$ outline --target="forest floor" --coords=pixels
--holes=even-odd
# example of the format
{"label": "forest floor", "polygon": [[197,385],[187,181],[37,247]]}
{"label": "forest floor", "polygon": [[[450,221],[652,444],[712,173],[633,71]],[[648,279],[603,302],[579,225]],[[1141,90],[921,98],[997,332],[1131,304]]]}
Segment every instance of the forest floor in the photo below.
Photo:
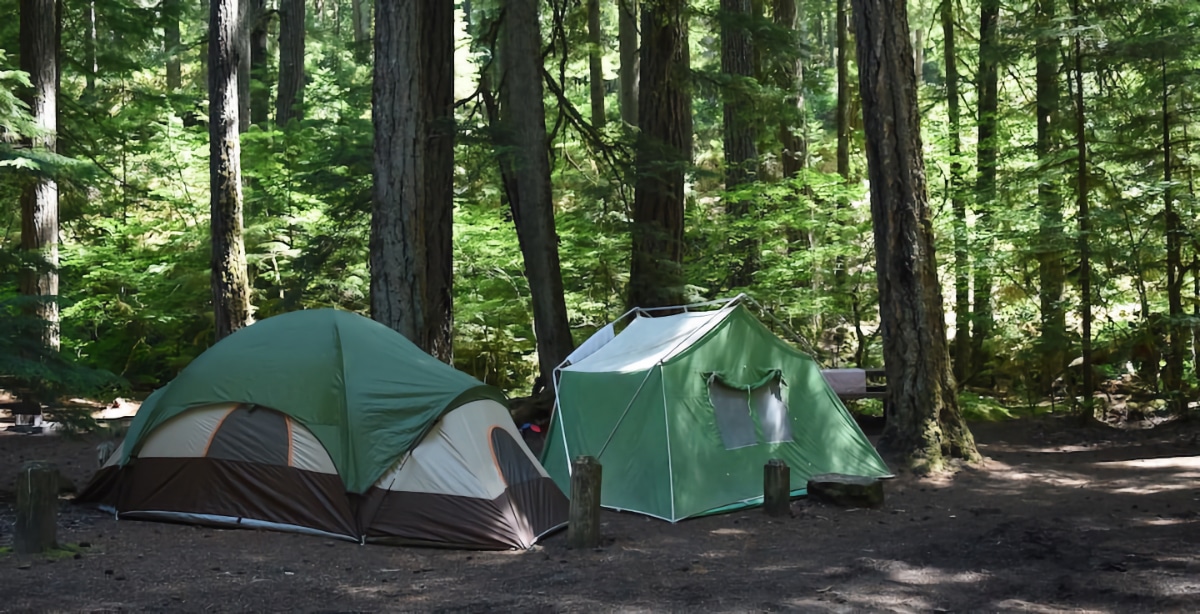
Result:
{"label": "forest floor", "polygon": [[[299,535],[126,521],[63,501],[58,539],[75,550],[25,561],[0,553],[0,611],[544,611],[1034,611],[1156,612],[1200,609],[1200,425],[1170,423],[1151,430],[1124,431],[1100,427],[1078,428],[1056,418],[972,425],[986,462],[947,478],[900,476],[886,484],[887,502],[882,510],[845,510],[796,500],[790,518],[770,520],[757,509],[670,524],[633,514],[604,513],[604,546],[583,552],[567,549],[562,531],[525,552],[477,552],[361,545]],[[80,487],[96,466],[96,440],[0,433],[0,548],[11,540],[14,478],[22,459],[52,460]]]}

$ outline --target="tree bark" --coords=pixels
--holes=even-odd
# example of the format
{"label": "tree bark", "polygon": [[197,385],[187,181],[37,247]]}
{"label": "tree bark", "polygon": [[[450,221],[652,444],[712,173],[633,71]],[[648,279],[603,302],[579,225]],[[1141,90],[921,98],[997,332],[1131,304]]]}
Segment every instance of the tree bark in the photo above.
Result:
{"label": "tree bark", "polygon": [[1095,375],[1093,371],[1092,340],[1092,326],[1093,320],[1092,305],[1090,249],[1091,223],[1089,205],[1088,155],[1086,136],[1086,113],[1083,76],[1082,40],[1078,28],[1083,24],[1078,0],[1072,0],[1072,10],[1076,28],[1073,45],[1073,73],[1074,83],[1073,102],[1075,119],[1074,134],[1077,153],[1076,182],[1076,195],[1078,236],[1080,299],[1082,373],[1082,387],[1079,392],[1083,399],[1084,418],[1093,418],[1093,395],[1095,388]]}
{"label": "tree bark", "polygon": [[876,253],[881,326],[889,394],[889,411],[880,447],[901,453],[913,467],[933,471],[943,465],[947,457],[979,459],[973,439],[959,410],[949,363],[941,294],[938,281],[931,220],[926,191],[913,60],[905,0],[854,0],[860,91],[862,96]]}
{"label": "tree bark", "polygon": [[783,148],[782,157],[782,170],[785,178],[793,178],[807,166],[808,148],[806,133],[806,104],[803,85],[804,60],[800,49],[804,48],[802,19],[799,13],[796,0],[775,0],[773,16],[776,25],[791,30],[796,37],[797,46],[793,51],[797,54],[789,72],[784,66],[778,73],[776,85],[788,95],[788,106],[795,107],[796,117],[794,121],[784,121],[779,127],[779,137]]}
{"label": "tree bark", "polygon": [[250,4],[250,71],[251,79],[250,104],[250,120],[252,125],[263,126],[269,121],[270,107],[270,87],[268,61],[268,34],[270,19],[265,0],[247,0]]}
{"label": "tree bark", "polygon": [[638,0],[618,0],[619,4],[619,45],[620,67],[619,71],[620,107],[622,121],[631,126],[638,126],[639,57],[638,34]]}
{"label": "tree bark", "polygon": [[1160,59],[1161,79],[1161,107],[1163,170],[1164,188],[1163,192],[1166,246],[1167,251],[1166,268],[1169,318],[1166,362],[1164,374],[1164,387],[1171,410],[1180,417],[1186,412],[1187,402],[1183,388],[1183,370],[1185,347],[1183,320],[1182,291],[1183,270],[1181,250],[1181,236],[1184,232],[1176,207],[1172,184],[1174,180],[1173,171],[1170,101],[1170,87],[1167,71],[1167,62],[1165,56]]}
{"label": "tree bark", "polygon": [[602,128],[605,123],[605,93],[603,73],[602,50],[602,38],[600,0],[587,0],[586,4],[587,14],[587,32],[590,81],[589,86],[591,110],[591,122],[596,129]]}
{"label": "tree bark", "polygon": [[163,0],[162,9],[164,24],[164,51],[167,58],[166,69],[166,84],[168,93],[176,93],[182,86],[182,75],[180,55],[181,47],[181,37],[180,22],[181,4],[180,0]]}
{"label": "tree bark", "polygon": [[352,32],[357,56],[360,61],[364,60],[368,55],[371,30],[371,0],[351,0],[352,8]]}
{"label": "tree bark", "polygon": [[[978,112],[976,204],[976,224],[979,243],[975,254],[992,254],[994,245],[992,222],[992,214],[995,207],[996,193],[998,146],[997,131],[998,119],[999,31],[1000,0],[981,0],[978,84]],[[990,357],[984,350],[984,343],[990,337],[993,324],[992,297],[992,267],[994,263],[990,257],[976,259],[973,303],[972,326],[971,370],[965,374],[967,379],[971,379],[986,371]]]}
{"label": "tree bark", "polygon": [[85,31],[84,52],[85,90],[89,95],[95,91],[97,70],[97,60],[96,49],[98,33],[97,28],[97,17],[95,0],[89,0],[85,10]]}
{"label": "tree bark", "polygon": [[454,122],[453,111],[453,33],[454,11],[452,3],[415,0],[375,2],[375,58],[373,84],[374,160],[374,197],[370,246],[372,317],[406,336],[425,351],[448,363],[452,358],[452,242]]}
{"label": "tree bark", "polygon": [[943,0],[940,9],[941,26],[943,30],[945,74],[949,133],[948,137],[951,159],[948,191],[950,195],[954,219],[955,327],[955,334],[952,345],[953,371],[956,382],[963,382],[969,368],[970,346],[970,256],[968,247],[967,212],[966,203],[963,197],[963,182],[961,158],[961,121],[959,83],[959,75],[957,65],[956,26],[953,0]]}
{"label": "tree bark", "polygon": [[682,258],[684,222],[684,173],[691,160],[692,121],[690,92],[687,1],[683,0],[657,0],[642,5],[639,114],[640,130],[635,161],[637,172],[633,218],[629,302],[631,306],[652,307],[677,305],[683,302]]}
{"label": "tree bark", "polygon": [[[753,100],[747,95],[748,83],[755,76],[754,47],[750,33],[746,26],[752,15],[751,0],[721,0],[721,59],[722,71],[729,80],[723,92],[723,140],[726,190],[731,191],[754,181],[758,164],[757,137],[754,123],[750,117]],[[757,265],[758,241],[753,236],[739,239],[735,250],[742,259],[734,268],[730,281],[731,287],[743,287],[751,284]],[[726,197],[725,210],[735,220],[749,216],[752,199]]]}
{"label": "tree bark", "polygon": [[500,57],[503,71],[501,96],[503,156],[512,172],[514,192],[508,197],[525,265],[525,273],[530,285],[539,364],[543,381],[552,382],[553,371],[572,351],[573,345],[565,302],[558,250],[559,239],[556,233],[544,105],[543,100],[541,42],[538,17],[538,0],[506,0]]}
{"label": "tree bark", "polygon": [[276,124],[282,128],[294,119],[301,119],[303,115],[302,109],[305,81],[305,0],[280,0],[279,75],[276,104]]}
{"label": "tree bark", "polygon": [[236,44],[238,48],[237,83],[238,107],[238,132],[242,133],[249,129],[251,121],[251,66],[250,33],[253,17],[250,10],[251,0],[237,0],[237,24],[235,34]]}
{"label": "tree bark", "polygon": [[836,170],[845,182],[849,180],[849,136],[850,132],[849,121],[849,112],[850,100],[848,64],[850,51],[848,47],[849,29],[848,0],[836,0],[836,81],[837,85],[835,118],[837,135]]}
{"label": "tree bark", "polygon": [[242,48],[237,31],[239,27],[237,0],[210,0],[209,31],[209,85],[210,107],[209,128],[210,146],[211,234],[212,243],[211,276],[216,340],[220,339],[251,323],[249,284],[243,238],[243,207],[240,162],[238,82],[237,78]]}
{"label": "tree bark", "polygon": [[[42,262],[36,269],[24,271],[19,280],[21,295],[37,298],[31,309],[32,314],[43,321],[42,344],[55,352],[60,346],[58,293],[59,289],[58,264],[58,187],[54,180],[35,177],[24,184],[20,197],[21,211],[21,249]],[[31,145],[34,150],[46,153],[56,151],[58,76],[57,64],[58,36],[58,17],[54,0],[21,0],[19,22],[20,68],[29,74],[31,86],[24,97],[36,127],[44,133],[33,138]]]}
{"label": "tree bark", "polygon": [[1056,136],[1059,91],[1058,76],[1060,46],[1055,32],[1057,13],[1056,0],[1037,0],[1036,90],[1037,130],[1036,148],[1041,170],[1038,182],[1038,200],[1041,214],[1037,252],[1039,265],[1040,306],[1041,310],[1041,388],[1043,393],[1050,393],[1054,380],[1066,369],[1066,326],[1062,298],[1065,281],[1063,221],[1057,174],[1050,174],[1049,168],[1058,148]]}

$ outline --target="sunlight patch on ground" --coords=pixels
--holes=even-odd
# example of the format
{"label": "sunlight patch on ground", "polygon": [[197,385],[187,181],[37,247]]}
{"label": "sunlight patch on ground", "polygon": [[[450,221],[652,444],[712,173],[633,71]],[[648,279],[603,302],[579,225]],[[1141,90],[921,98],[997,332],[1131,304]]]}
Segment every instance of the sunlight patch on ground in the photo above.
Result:
{"label": "sunlight patch on ground", "polygon": [[1156,518],[1137,518],[1132,520],[1131,524],[1146,526],[1167,526],[1196,523],[1196,519],[1154,517]]}
{"label": "sunlight patch on ground", "polygon": [[996,479],[1014,482],[1036,481],[1057,486],[1077,488],[1088,485],[1092,481],[1090,477],[1080,473],[1060,471],[1029,471],[997,461],[993,461],[992,477]]}
{"label": "sunlight patch on ground", "polygon": [[1066,612],[1070,612],[1073,614],[1103,614],[1111,610],[1085,609],[1073,607],[1066,607],[1049,604],[1044,604],[1031,602],[1018,599],[1009,599],[994,604],[997,611],[1011,611],[1028,612],[1038,614],[1056,614]]}
{"label": "sunlight patch on ground", "polygon": [[889,581],[909,585],[967,584],[980,582],[989,577],[987,573],[969,571],[963,572],[949,572],[936,567],[920,566],[914,566],[902,561],[888,560],[862,559],[861,562],[864,567],[882,573]]}
{"label": "sunlight patch on ground", "polygon": [[855,590],[853,587],[841,587],[814,595],[780,600],[782,605],[802,611],[863,611],[861,610],[906,613],[933,612],[936,606],[925,598],[903,593],[897,594]]}
{"label": "sunlight patch on ground", "polygon": [[1156,470],[1175,470],[1175,473],[1152,480],[1144,478],[1113,480],[1113,493],[1128,494],[1150,494],[1194,488],[1197,480],[1200,480],[1200,456],[1180,456],[1178,457],[1152,458],[1121,461],[1099,462],[1092,464],[1099,469],[1123,469],[1135,471]]}
{"label": "sunlight patch on ground", "polygon": [[720,528],[711,531],[710,533],[714,535],[739,536],[749,535],[749,532],[742,529],[724,528]]}

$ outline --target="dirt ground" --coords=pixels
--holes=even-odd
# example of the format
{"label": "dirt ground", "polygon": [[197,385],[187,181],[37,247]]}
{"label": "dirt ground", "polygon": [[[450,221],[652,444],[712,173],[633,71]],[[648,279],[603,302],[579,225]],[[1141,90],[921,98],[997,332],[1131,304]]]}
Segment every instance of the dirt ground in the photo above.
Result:
{"label": "dirt ground", "polygon": [[[603,548],[570,551],[561,532],[526,552],[478,552],[360,545],[301,535],[114,520],[111,516],[63,502],[59,538],[79,551],[22,562],[13,554],[0,554],[0,611],[468,611],[912,611],[1152,612],[1200,610],[1200,426],[1168,425],[1147,431],[1072,428],[1057,419],[973,425],[987,463],[947,479],[918,479],[904,474],[887,484],[884,510],[843,510],[796,500],[791,518],[770,521],[758,509],[671,524],[637,515],[606,512]],[[11,541],[13,484],[20,460],[52,459],[81,487],[96,465],[96,439],[1,434],[0,439],[0,547]]]}

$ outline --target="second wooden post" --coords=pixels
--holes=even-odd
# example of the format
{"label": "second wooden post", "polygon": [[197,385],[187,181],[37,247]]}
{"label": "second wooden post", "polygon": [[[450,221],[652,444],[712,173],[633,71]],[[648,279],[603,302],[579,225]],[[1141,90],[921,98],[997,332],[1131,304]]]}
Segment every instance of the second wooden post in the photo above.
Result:
{"label": "second wooden post", "polygon": [[780,459],[770,459],[764,467],[764,490],[763,505],[766,515],[773,517],[787,516],[790,512],[790,469],[786,462]]}
{"label": "second wooden post", "polygon": [[572,548],[594,548],[600,544],[600,511],[602,467],[596,458],[589,456],[581,456],[572,461],[571,487],[568,532],[568,545]]}

